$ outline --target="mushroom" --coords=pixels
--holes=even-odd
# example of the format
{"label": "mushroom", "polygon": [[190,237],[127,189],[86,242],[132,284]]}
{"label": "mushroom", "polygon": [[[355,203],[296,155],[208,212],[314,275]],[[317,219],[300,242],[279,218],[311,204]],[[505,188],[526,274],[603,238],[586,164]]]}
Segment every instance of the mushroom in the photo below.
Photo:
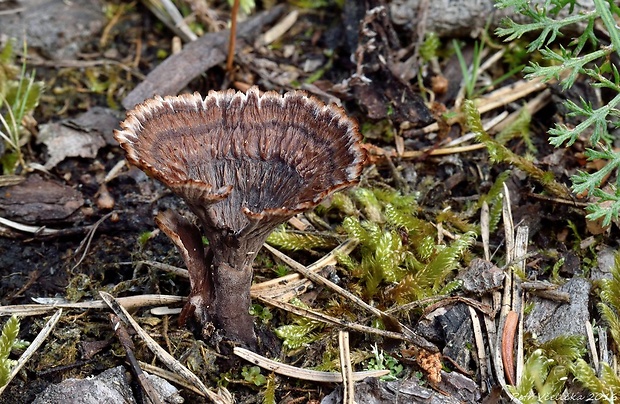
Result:
{"label": "mushroom", "polygon": [[178,213],[168,211],[157,216],[156,223],[172,240],[182,255],[190,274],[191,292],[184,310],[185,316],[192,311],[208,336],[211,325],[223,330],[228,338],[252,346],[256,343],[252,319],[249,313],[252,276],[252,262],[271,231],[294,215],[314,207],[331,193],[355,185],[361,173],[366,156],[356,122],[347,116],[342,108],[324,103],[297,90],[281,95],[275,92],[259,93],[258,87],[251,87],[246,94],[232,90],[210,91],[204,100],[199,93],[178,96],[156,97],[137,106],[129,112],[114,136],[124,150],[128,161],[164,184],[184,200],[191,211],[196,215],[208,242],[208,249],[203,248],[199,229]]}

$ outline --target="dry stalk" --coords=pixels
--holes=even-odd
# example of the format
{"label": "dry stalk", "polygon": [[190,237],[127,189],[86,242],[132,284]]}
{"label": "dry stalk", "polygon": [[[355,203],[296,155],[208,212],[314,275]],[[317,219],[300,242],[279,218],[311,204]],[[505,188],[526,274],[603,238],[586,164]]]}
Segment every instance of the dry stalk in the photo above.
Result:
{"label": "dry stalk", "polygon": [[[45,314],[58,308],[69,309],[80,309],[84,310],[91,309],[102,309],[108,307],[104,301],[100,300],[74,303],[57,302],[36,304],[20,305],[0,306],[0,316],[5,316],[16,315],[21,317]],[[168,295],[139,295],[137,296],[124,297],[116,299],[124,306],[129,309],[148,306],[156,306],[182,303],[187,299],[183,297]],[[46,302],[48,299],[39,299],[35,298],[32,300]]]}
{"label": "dry stalk", "polygon": [[349,345],[349,337],[348,332],[340,330],[339,333],[339,354],[341,369],[341,374],[343,381],[343,404],[354,404],[354,384],[352,368]]}
{"label": "dry stalk", "polygon": [[[307,380],[322,383],[339,383],[343,382],[342,373],[332,372],[327,372],[304,369],[271,360],[249,350],[238,347],[233,350],[234,354],[260,367],[274,372],[278,374],[303,380]],[[362,380],[368,377],[380,377],[389,374],[389,370],[375,370],[371,371],[354,372],[350,375],[353,382]]]}
{"label": "dry stalk", "polygon": [[166,351],[137,323],[120,303],[111,294],[104,292],[100,292],[100,296],[110,308],[124,323],[132,326],[138,335],[145,343],[150,350],[171,370],[175,372],[184,378],[190,383],[196,386],[201,392],[215,403],[220,404],[230,404],[233,402],[226,396],[230,393],[216,393],[207,388],[199,378],[182,364]]}

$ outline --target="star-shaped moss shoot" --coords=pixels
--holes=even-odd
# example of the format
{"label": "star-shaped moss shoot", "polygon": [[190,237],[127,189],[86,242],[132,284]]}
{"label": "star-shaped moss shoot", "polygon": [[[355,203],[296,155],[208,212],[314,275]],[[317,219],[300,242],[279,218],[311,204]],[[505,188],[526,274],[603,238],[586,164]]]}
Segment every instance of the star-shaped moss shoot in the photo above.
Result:
{"label": "star-shaped moss shoot", "polygon": [[[252,319],[249,313],[252,276],[252,263],[265,240],[273,229],[294,215],[314,207],[330,194],[355,184],[362,171],[365,156],[356,122],[347,116],[342,108],[324,103],[297,90],[281,95],[275,92],[260,93],[256,86],[245,93],[232,91],[211,91],[204,99],[198,94],[150,99],[129,111],[120,131],[115,131],[115,137],[125,151],[129,162],[163,183],[184,200],[199,220],[203,232],[176,212],[159,214],[156,220],[161,229],[171,238],[183,256],[190,274],[191,291],[184,315],[193,312],[205,329],[212,325],[223,330],[228,338],[252,346],[256,344]],[[202,246],[201,233],[209,240],[208,250]]]}

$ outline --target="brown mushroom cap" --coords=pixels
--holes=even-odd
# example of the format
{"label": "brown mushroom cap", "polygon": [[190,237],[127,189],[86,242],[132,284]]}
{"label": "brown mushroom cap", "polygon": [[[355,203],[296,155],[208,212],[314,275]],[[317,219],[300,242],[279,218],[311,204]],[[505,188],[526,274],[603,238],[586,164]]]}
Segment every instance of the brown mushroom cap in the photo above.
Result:
{"label": "brown mushroom cap", "polygon": [[115,137],[125,151],[129,162],[165,184],[186,201],[206,226],[229,230],[233,234],[238,234],[257,222],[280,222],[297,213],[315,206],[330,193],[355,184],[361,172],[365,156],[356,122],[345,115],[342,108],[324,103],[299,91],[290,92],[282,96],[275,92],[259,93],[258,87],[252,87],[246,94],[232,90],[219,92],[211,91],[204,99],[197,93],[165,98],[155,97],[129,111],[120,131],[115,131]]}

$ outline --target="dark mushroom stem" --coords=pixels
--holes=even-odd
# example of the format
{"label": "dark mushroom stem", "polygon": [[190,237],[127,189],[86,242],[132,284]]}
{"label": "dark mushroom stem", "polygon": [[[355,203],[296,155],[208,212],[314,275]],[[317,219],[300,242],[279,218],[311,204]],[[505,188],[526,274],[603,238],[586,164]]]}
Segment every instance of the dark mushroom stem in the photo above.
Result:
{"label": "dark mushroom stem", "polygon": [[228,338],[253,346],[256,342],[252,319],[249,313],[253,260],[273,228],[295,215],[315,206],[331,193],[355,184],[361,172],[365,159],[357,124],[338,107],[324,103],[299,91],[290,92],[282,96],[274,92],[260,93],[254,86],[246,94],[232,91],[210,92],[204,100],[199,94],[150,99],[129,112],[119,131],[115,131],[115,137],[126,152],[127,160],[166,185],[186,202],[191,211],[196,215],[209,244],[208,251],[202,247],[200,230],[177,213],[165,212],[156,217],[157,224],[173,241],[184,258],[190,274],[191,291],[185,313],[193,312],[205,329],[211,324],[223,330]]}

